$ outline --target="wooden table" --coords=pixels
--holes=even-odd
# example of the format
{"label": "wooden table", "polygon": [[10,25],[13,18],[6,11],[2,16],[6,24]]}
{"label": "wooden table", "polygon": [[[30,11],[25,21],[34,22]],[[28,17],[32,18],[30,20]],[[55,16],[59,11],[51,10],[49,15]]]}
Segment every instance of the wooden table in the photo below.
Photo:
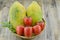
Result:
{"label": "wooden table", "polygon": [[[59,32],[60,28],[59,25],[60,27],[60,0],[35,0],[36,1],[42,6],[43,14],[46,21],[46,27],[44,31],[43,30],[42,34],[37,37],[31,40],[60,40],[60,30]],[[9,28],[3,28],[1,25],[0,23],[0,40],[23,40],[19,38],[12,34],[8,29]],[[11,5],[15,0],[9,0],[6,5],[0,12],[0,22],[4,21],[8,21],[8,19],[9,9]],[[21,3],[27,8],[27,7],[33,0],[17,0]]]}

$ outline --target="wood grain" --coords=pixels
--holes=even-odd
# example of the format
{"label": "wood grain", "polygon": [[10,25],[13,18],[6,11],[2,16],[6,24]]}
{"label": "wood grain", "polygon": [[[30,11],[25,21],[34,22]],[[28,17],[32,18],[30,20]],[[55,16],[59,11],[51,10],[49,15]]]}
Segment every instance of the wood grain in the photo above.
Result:
{"label": "wood grain", "polygon": [[[33,1],[37,1],[41,6],[43,11],[43,15],[45,16],[43,16],[46,21],[46,27],[44,31],[43,30],[42,34],[37,37],[31,40],[60,40],[60,32],[57,30],[60,30],[60,26],[59,28],[60,24],[60,0],[35,0]],[[21,38],[17,37],[11,33],[8,29],[9,28],[3,28],[0,24],[0,40],[23,40]],[[3,8],[0,12],[1,16],[0,14],[0,20],[1,18],[0,22],[4,21],[8,21],[9,9],[11,5],[15,0],[12,2],[11,1],[11,0],[7,3],[6,7]],[[29,5],[33,0],[18,0],[21,4],[22,4],[27,8]]]}

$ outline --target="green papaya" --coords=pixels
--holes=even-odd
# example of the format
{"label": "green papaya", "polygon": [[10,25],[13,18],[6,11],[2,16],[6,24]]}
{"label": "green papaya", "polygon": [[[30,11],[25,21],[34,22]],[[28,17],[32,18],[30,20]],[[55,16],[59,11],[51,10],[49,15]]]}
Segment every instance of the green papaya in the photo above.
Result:
{"label": "green papaya", "polygon": [[23,5],[21,4],[17,1],[15,2],[14,2],[10,8],[9,13],[10,22],[13,26],[15,28],[19,25],[25,25],[23,23],[23,19],[26,15],[26,11],[24,7],[25,6],[21,6]]}
{"label": "green papaya", "polygon": [[42,11],[41,6],[38,6],[40,5],[36,2],[34,1],[28,6],[27,11],[27,15],[28,17],[32,17],[32,25],[35,25],[36,22],[42,21]]}

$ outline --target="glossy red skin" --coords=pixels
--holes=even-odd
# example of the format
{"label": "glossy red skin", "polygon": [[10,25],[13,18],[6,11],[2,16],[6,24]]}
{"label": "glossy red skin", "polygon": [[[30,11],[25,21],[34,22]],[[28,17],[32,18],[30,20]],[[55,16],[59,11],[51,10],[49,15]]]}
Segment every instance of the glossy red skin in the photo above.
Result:
{"label": "glossy red skin", "polygon": [[40,25],[42,31],[44,28],[45,24],[42,20],[42,22],[38,22],[37,25]]}
{"label": "glossy red skin", "polygon": [[23,20],[25,25],[30,26],[32,23],[32,18],[30,17],[25,17]]}
{"label": "glossy red skin", "polygon": [[36,36],[37,35],[41,33],[41,27],[39,25],[35,25],[34,27],[33,25],[33,32]]}
{"label": "glossy red skin", "polygon": [[27,37],[31,37],[32,35],[32,27],[25,27],[24,30],[24,36]]}
{"label": "glossy red skin", "polygon": [[20,25],[21,26],[17,26],[16,31],[17,34],[19,35],[23,35],[24,31],[24,26]]}

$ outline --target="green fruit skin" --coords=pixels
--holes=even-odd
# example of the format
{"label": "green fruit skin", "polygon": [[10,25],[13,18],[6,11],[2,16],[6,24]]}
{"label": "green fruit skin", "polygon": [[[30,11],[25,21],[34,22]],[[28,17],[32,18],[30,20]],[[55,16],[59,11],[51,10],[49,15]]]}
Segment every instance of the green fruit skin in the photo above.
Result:
{"label": "green fruit skin", "polygon": [[27,9],[27,15],[28,17],[32,17],[32,21],[33,19],[32,24],[33,25],[35,25],[36,22],[42,21],[42,10],[40,6],[39,6],[37,2],[33,1],[29,6]]}
{"label": "green fruit skin", "polygon": [[11,25],[12,24],[15,29],[17,29],[15,28],[19,25],[25,25],[23,23],[23,19],[26,15],[26,11],[24,7],[17,1],[15,2],[14,2],[10,8],[9,14],[10,20]]}

